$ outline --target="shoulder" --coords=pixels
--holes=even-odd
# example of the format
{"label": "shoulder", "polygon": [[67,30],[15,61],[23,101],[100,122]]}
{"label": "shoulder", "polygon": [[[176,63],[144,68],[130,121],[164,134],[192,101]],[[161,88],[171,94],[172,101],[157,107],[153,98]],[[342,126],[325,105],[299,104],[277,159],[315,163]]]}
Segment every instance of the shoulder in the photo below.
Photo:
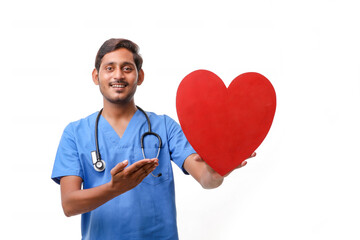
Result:
{"label": "shoulder", "polygon": [[153,112],[145,112],[147,113],[149,118],[151,122],[154,122],[154,124],[165,124],[163,125],[167,128],[171,128],[179,125],[174,119],[169,116],[165,114],[157,114]]}
{"label": "shoulder", "polygon": [[98,114],[98,112],[94,112],[96,113],[93,113],[88,116],[75,121],[70,122],[65,128],[64,133],[72,134],[76,134],[76,132],[88,131],[88,130],[93,128],[95,125],[96,118]]}

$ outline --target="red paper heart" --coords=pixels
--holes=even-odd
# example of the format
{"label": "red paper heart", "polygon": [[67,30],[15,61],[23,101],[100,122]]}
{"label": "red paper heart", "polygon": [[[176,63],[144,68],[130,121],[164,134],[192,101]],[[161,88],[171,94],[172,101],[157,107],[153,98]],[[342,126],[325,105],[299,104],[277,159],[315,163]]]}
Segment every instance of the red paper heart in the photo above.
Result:
{"label": "red paper heart", "polygon": [[266,136],[271,126],[274,117],[276,106],[276,96],[274,88],[267,78],[258,73],[252,72],[241,74],[233,80],[227,89],[222,80],[212,72],[205,70],[198,70],[191,73],[184,78],[180,84],[177,91],[176,104],[177,112],[180,123],[185,135],[190,143],[199,155],[216,171],[223,176],[238,166],[254,152],[262,142]]}

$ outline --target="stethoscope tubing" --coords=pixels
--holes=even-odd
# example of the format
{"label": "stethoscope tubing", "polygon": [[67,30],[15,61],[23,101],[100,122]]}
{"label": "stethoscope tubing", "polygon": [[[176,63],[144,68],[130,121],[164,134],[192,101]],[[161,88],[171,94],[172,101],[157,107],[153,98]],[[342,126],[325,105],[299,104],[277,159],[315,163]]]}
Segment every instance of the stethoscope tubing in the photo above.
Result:
{"label": "stethoscope tubing", "polygon": [[[101,109],[98,114],[96,119],[95,126],[95,136],[96,156],[96,160],[95,164],[93,161],[94,168],[96,171],[100,172],[104,171],[105,167],[105,161],[101,159],[101,156],[99,148],[98,137],[98,123],[103,109]],[[158,151],[156,157],[158,159],[162,145],[162,141],[160,136],[156,133],[151,131],[151,124],[150,120],[148,116],[144,110],[137,106],[136,106],[143,114],[146,118],[146,119],[148,126],[148,131],[143,134],[142,135],[140,141],[142,152],[144,159],[146,159],[146,157],[144,151],[144,138],[149,135],[152,135],[158,138],[159,145],[158,147]],[[151,173],[152,176],[157,177],[161,176],[161,173],[157,175],[155,175]]]}
{"label": "stethoscope tubing", "polygon": [[96,151],[96,155],[97,161],[100,161],[101,159],[100,150],[99,152],[98,136],[98,125],[99,119],[103,110],[104,109],[101,109],[98,114],[96,119],[95,134],[95,139]]}

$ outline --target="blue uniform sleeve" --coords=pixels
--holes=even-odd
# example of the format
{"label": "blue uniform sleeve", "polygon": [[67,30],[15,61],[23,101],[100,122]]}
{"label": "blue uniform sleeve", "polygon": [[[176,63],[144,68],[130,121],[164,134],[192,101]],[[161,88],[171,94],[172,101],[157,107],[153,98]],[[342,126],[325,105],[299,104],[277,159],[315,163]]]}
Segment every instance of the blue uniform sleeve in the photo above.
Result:
{"label": "blue uniform sleeve", "polygon": [[83,180],[83,173],[76,144],[71,123],[65,129],[61,138],[56,155],[51,178],[57,183],[60,184],[60,178],[64,176],[68,176],[73,175],[81,177]]}
{"label": "blue uniform sleeve", "polygon": [[186,170],[185,170],[183,166],[184,162],[189,155],[196,153],[186,138],[179,124],[169,117],[165,115],[165,121],[168,137],[167,135],[168,140],[168,144],[171,158],[174,163],[179,167],[180,167],[185,174],[188,174]]}

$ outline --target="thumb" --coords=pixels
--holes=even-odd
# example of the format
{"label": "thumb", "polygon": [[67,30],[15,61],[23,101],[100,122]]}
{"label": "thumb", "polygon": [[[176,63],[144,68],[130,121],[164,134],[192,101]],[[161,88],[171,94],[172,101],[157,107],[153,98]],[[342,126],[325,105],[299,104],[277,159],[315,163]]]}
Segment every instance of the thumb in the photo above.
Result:
{"label": "thumb", "polygon": [[128,160],[123,160],[125,161],[118,163],[113,169],[112,168],[110,172],[112,176],[113,176],[125,169],[125,168],[128,164]]}

